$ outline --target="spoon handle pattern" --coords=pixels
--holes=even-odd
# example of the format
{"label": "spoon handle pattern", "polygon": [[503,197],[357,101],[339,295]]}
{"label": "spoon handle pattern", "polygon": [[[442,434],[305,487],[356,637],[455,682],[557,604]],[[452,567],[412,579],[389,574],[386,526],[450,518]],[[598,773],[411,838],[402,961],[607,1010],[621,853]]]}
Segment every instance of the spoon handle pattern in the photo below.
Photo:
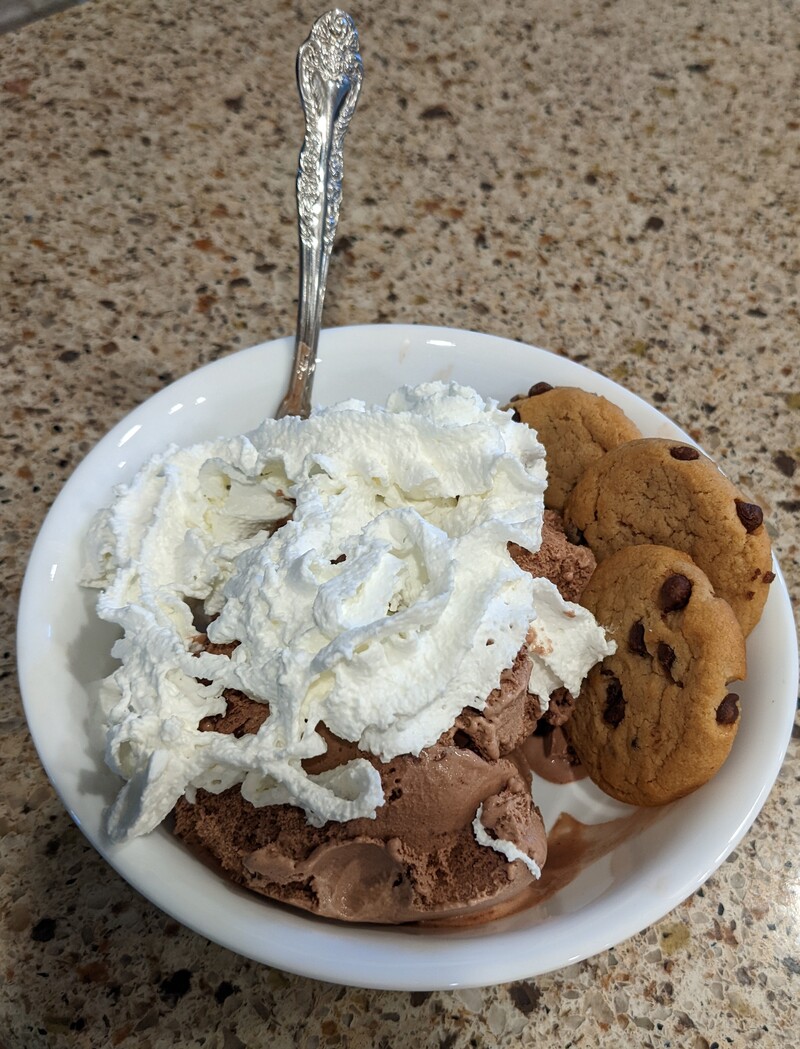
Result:
{"label": "spoon handle pattern", "polygon": [[300,279],[298,317],[293,370],[288,392],[277,414],[307,417],[311,406],[311,392],[330,256],[338,223],[342,192],[344,138],[358,99],[363,76],[363,67],[356,27],[350,15],[337,8],[321,16],[315,23],[308,38],[300,48],[297,57],[297,81],[306,123],[305,138],[300,152],[297,179],[297,201],[300,250]]}

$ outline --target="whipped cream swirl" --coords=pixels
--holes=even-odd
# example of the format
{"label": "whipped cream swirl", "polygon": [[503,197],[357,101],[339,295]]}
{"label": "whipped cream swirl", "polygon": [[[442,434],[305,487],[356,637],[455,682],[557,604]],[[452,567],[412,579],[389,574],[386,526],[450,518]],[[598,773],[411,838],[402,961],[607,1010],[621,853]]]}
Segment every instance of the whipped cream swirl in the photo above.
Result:
{"label": "whipped cream swirl", "polygon": [[[510,541],[535,551],[540,545],[546,475],[544,451],[534,432],[470,389],[454,384],[432,383],[396,391],[383,409],[352,400],[315,411],[309,419],[268,420],[248,435],[169,450],[153,458],[95,519],[89,538],[84,582],[99,588],[98,615],[124,630],[112,651],[121,664],[101,687],[109,765],[127,781],[108,815],[107,830],[114,841],[148,832],[162,821],[180,796],[202,788],[216,793],[239,783],[244,797],[256,805],[290,803],[302,808],[311,824],[373,816],[383,799],[379,775],[368,761],[359,758],[321,775],[308,775],[300,763],[326,750],[318,724],[386,761],[402,753],[418,754],[449,728],[466,705],[480,709],[535,625],[533,682],[551,691],[563,683],[574,691],[590,666],[610,650],[604,634],[587,611],[562,601],[554,586],[519,569],[506,551]],[[225,689],[237,689],[269,708],[259,732],[241,737],[198,729],[200,719],[226,711]],[[196,649],[196,609],[212,619],[206,631],[214,644],[238,643],[229,656]]]}

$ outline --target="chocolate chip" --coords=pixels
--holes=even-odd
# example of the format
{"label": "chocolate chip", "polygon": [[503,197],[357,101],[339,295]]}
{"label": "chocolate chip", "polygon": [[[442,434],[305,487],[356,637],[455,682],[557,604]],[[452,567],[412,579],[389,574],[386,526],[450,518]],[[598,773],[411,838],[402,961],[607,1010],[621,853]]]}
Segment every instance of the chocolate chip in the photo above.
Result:
{"label": "chocolate chip", "polygon": [[521,416],[518,410],[514,409],[514,410],[512,414],[512,420],[515,422],[520,422],[521,420]]}
{"label": "chocolate chip", "polygon": [[669,645],[664,642],[659,642],[657,649],[657,657],[658,661],[664,670],[668,677],[672,678],[671,669],[675,659],[675,652]]}
{"label": "chocolate chip", "polygon": [[771,584],[776,577],[774,572],[770,571],[763,574],[762,582],[766,584]]}
{"label": "chocolate chip", "polygon": [[687,605],[692,593],[692,583],[685,575],[677,573],[668,577],[662,585],[660,592],[659,599],[661,610],[666,613],[682,609]]}
{"label": "chocolate chip", "polygon": [[727,725],[735,723],[739,715],[738,703],[740,697],[734,693],[729,693],[725,697],[717,709],[716,714],[716,721],[720,724]]}
{"label": "chocolate chip", "polygon": [[737,514],[747,533],[752,533],[763,524],[763,511],[757,504],[749,503],[736,498],[735,502]]}
{"label": "chocolate chip", "polygon": [[625,715],[626,702],[623,693],[621,684],[618,679],[614,678],[607,684],[606,701],[606,706],[603,716],[603,720],[608,724],[615,728],[619,726]]}
{"label": "chocolate chip", "polygon": [[534,397],[549,391],[554,387],[546,382],[539,382],[530,387],[528,393],[528,397]]}
{"label": "chocolate chip", "polygon": [[336,558],[331,560],[330,563],[333,565],[343,563],[346,559],[346,555],[343,553]]}
{"label": "chocolate chip", "polygon": [[675,460],[686,461],[697,460],[700,456],[699,451],[691,446],[684,445],[680,445],[670,448],[670,454]]}
{"label": "chocolate chip", "polygon": [[645,631],[644,624],[640,621],[636,621],[630,628],[628,640],[628,646],[631,651],[640,656],[647,656],[647,651],[644,640]]}

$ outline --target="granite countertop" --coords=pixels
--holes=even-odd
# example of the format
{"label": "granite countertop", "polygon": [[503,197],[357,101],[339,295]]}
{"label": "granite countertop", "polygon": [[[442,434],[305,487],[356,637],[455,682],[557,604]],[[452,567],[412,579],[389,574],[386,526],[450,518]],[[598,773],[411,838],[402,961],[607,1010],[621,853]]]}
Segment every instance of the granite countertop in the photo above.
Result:
{"label": "granite countertop", "polygon": [[[165,384],[203,363],[293,330],[296,288],[293,176],[303,126],[293,78],[294,52],[322,8],[310,3],[99,0],[4,36],[0,98],[3,272],[0,304],[3,404],[2,557],[2,715],[0,1045],[5,1049],[51,1047],[435,1046],[449,1049],[520,1044],[686,1046],[794,1045],[800,1024],[799,729],[772,793],[753,828],[708,883],[657,924],[600,956],[545,976],[480,990],[408,994],[339,988],[252,964],[167,919],[105,866],[65,813],[43,772],[26,729],[14,671],[12,637],[22,574],[34,537],[63,481],[110,425]],[[550,348],[624,383],[684,426],[762,506],[796,608],[800,590],[800,312],[798,308],[800,147],[797,11],[780,0],[659,4],[644,0],[594,4],[556,0],[438,3],[400,0],[356,9],[367,75],[348,144],[345,200],[329,283],[325,323],[419,322],[482,330]]]}

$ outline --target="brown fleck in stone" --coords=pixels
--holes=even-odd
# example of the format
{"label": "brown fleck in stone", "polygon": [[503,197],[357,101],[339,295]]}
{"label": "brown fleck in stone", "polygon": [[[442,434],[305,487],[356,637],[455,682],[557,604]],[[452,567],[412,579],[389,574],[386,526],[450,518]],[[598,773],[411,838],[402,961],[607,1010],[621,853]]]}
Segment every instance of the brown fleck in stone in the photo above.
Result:
{"label": "brown fleck in stone", "polygon": [[794,475],[797,463],[793,457],[785,453],[778,453],[773,458],[773,462],[776,467],[784,476],[791,477]]}
{"label": "brown fleck in stone", "polygon": [[239,987],[224,979],[218,986],[214,993],[214,997],[217,1003],[221,1005],[232,995],[239,991]]}
{"label": "brown fleck in stone", "polygon": [[529,1015],[538,1008],[542,997],[542,991],[534,984],[528,981],[510,985],[509,995],[516,1008],[525,1015]]}
{"label": "brown fleck in stone", "polygon": [[39,920],[33,927],[31,931],[31,939],[37,942],[47,942],[54,939],[56,923],[55,919],[46,917]]}
{"label": "brown fleck in stone", "polygon": [[650,216],[645,223],[645,229],[652,231],[660,231],[664,226],[664,220],[658,216]]}
{"label": "brown fleck in stone", "polygon": [[30,78],[19,78],[3,82],[3,90],[12,94],[18,95],[22,97],[27,96],[30,86],[32,82]]}
{"label": "brown fleck in stone", "polygon": [[105,983],[109,978],[109,972],[107,964],[104,961],[96,960],[77,966],[76,971],[81,980],[86,983]]}
{"label": "brown fleck in stone", "polygon": [[416,991],[409,994],[409,1004],[414,1007],[418,1007],[423,1004],[431,997],[433,992],[429,991]]}
{"label": "brown fleck in stone", "polygon": [[189,991],[191,985],[192,973],[187,969],[179,969],[169,977],[162,980],[159,987],[159,992],[162,999],[171,1001],[175,1003]]}
{"label": "brown fleck in stone", "polygon": [[425,120],[438,119],[452,119],[452,113],[445,105],[435,105],[426,108],[421,114],[421,118]]}
{"label": "brown fleck in stone", "polygon": [[688,926],[680,922],[668,926],[662,930],[660,946],[663,953],[668,956],[673,954],[688,944],[690,939],[690,932]]}
{"label": "brown fleck in stone", "polygon": [[341,235],[334,243],[332,250],[333,255],[338,256],[347,252],[351,251],[357,242],[357,237],[350,235]]}

